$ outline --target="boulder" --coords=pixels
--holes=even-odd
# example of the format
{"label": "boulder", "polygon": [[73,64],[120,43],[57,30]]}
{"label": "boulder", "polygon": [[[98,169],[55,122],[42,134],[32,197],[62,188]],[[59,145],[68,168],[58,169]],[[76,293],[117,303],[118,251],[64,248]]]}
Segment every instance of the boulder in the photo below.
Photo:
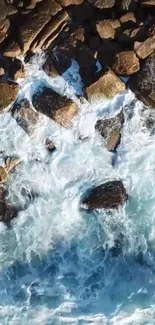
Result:
{"label": "boulder", "polygon": [[140,26],[138,27],[124,30],[119,36],[118,41],[124,46],[128,46],[133,48],[134,42],[138,41],[139,42],[144,42],[150,35],[150,29],[145,26]]}
{"label": "boulder", "polygon": [[12,109],[12,115],[16,120],[17,124],[22,128],[23,128],[26,133],[30,136],[32,136],[35,132],[36,131],[39,120],[39,113],[34,110],[31,106],[29,101],[25,98],[19,102],[17,101],[14,105]]}
{"label": "boulder", "polygon": [[66,7],[72,5],[79,5],[85,0],[58,0],[58,1],[62,7]]}
{"label": "boulder", "polygon": [[115,73],[119,75],[126,76],[131,75],[137,72],[140,68],[140,64],[139,60],[134,52],[135,51],[125,51],[118,54],[117,54],[114,62],[111,68]]}
{"label": "boulder", "polygon": [[128,84],[130,89],[135,93],[138,99],[142,101],[145,105],[148,105],[155,108],[155,80],[154,76],[155,66],[155,51],[142,63],[141,68],[137,74],[136,74],[130,79]]}
{"label": "boulder", "polygon": [[115,2],[115,0],[88,0],[89,3],[93,5],[93,6],[97,8],[102,9],[112,8],[114,6]]}
{"label": "boulder", "polygon": [[2,81],[0,84],[0,110],[1,112],[9,105],[13,102],[14,102],[17,96],[19,88],[18,84],[12,82],[8,82]]}
{"label": "boulder", "polygon": [[144,59],[150,55],[155,49],[155,34],[154,34],[151,36],[143,42],[135,42],[134,45],[134,50],[136,54],[140,59]]}
{"label": "boulder", "polygon": [[2,25],[0,29],[0,43],[3,42],[4,39],[8,36],[8,32],[10,25],[10,20],[9,19],[5,19],[5,20]]}
{"label": "boulder", "polygon": [[96,29],[99,35],[102,39],[114,39],[115,37],[115,29],[111,23],[111,20],[105,20],[101,21],[97,21],[99,22],[96,24]]}
{"label": "boulder", "polygon": [[50,88],[44,87],[41,91],[33,95],[32,101],[34,106],[37,111],[39,111],[55,121],[56,122],[65,127],[69,127],[72,126],[72,119],[76,116],[78,112],[78,108],[76,103],[75,103],[70,99],[65,96],[63,96],[54,91],[54,90]]}
{"label": "boulder", "polygon": [[64,55],[63,53],[59,52],[55,53],[51,51],[52,52],[48,52],[46,60],[43,66],[43,70],[45,71],[47,75],[51,77],[55,77],[64,73],[71,65],[71,59]]}
{"label": "boulder", "polygon": [[18,213],[17,209],[8,202],[6,198],[7,197],[7,193],[6,189],[2,186],[0,186],[0,222],[4,222],[5,224],[9,224],[11,220],[17,217]]}
{"label": "boulder", "polygon": [[114,61],[116,56],[121,52],[122,52],[122,48],[120,44],[114,40],[102,40],[98,49],[98,51],[100,54],[100,62],[103,67],[104,67],[105,64],[111,67]]}
{"label": "boulder", "polygon": [[125,188],[123,184],[120,180],[116,180],[112,181],[109,181],[103,184],[92,189],[89,193],[85,195],[81,202],[81,206],[86,209],[92,210],[97,209],[109,209],[107,210],[113,209],[117,209],[121,206],[127,201],[128,197],[128,195]]}
{"label": "boulder", "polygon": [[136,27],[136,20],[135,16],[133,12],[129,12],[127,13],[122,16],[121,16],[120,20],[121,24],[124,29],[128,29]]}
{"label": "boulder", "polygon": [[15,58],[14,57],[11,61],[9,69],[9,76],[10,78],[15,80],[19,78],[23,78],[25,77],[25,73],[24,66],[21,60]]}
{"label": "boulder", "polygon": [[13,57],[13,58],[21,55],[22,50],[21,49],[19,45],[13,40],[10,41],[4,46],[3,55],[7,57]]}
{"label": "boulder", "polygon": [[108,150],[113,152],[114,151],[115,151],[120,143],[121,137],[121,131],[123,126],[124,120],[123,112],[119,113],[119,114],[112,118],[98,120],[95,126],[95,128],[101,135],[104,139],[105,140],[105,144]]}
{"label": "boulder", "polygon": [[105,70],[100,73],[98,73],[95,75],[95,79],[85,90],[87,97],[90,102],[99,101],[105,98],[109,98],[109,99],[113,97],[117,94],[121,92],[125,91],[126,86],[125,85],[109,68],[106,68]]}

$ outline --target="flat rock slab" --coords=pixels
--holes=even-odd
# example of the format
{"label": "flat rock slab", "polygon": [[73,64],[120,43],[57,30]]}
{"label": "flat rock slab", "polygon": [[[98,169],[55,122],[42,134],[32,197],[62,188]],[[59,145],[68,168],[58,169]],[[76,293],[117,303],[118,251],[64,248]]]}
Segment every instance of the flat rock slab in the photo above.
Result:
{"label": "flat rock slab", "polygon": [[120,112],[119,114],[112,118],[98,120],[95,126],[95,128],[105,140],[105,144],[108,150],[113,152],[114,151],[115,151],[120,143],[121,137],[121,131],[123,126],[124,120],[123,112]]}
{"label": "flat rock slab", "polygon": [[117,209],[121,206],[127,201],[128,197],[128,195],[124,186],[122,182],[118,180],[113,180],[115,181],[110,181],[105,183],[90,190],[90,193],[86,194],[86,196],[82,199],[81,206],[82,207],[86,209],[92,210],[97,209]]}
{"label": "flat rock slab", "polygon": [[144,104],[152,107],[155,108],[155,79],[154,75],[155,67],[155,50],[143,63],[139,72],[134,76],[130,79],[129,84],[128,84],[130,89],[136,94],[137,98],[143,102]]}
{"label": "flat rock slab", "polygon": [[78,108],[76,103],[64,96],[62,96],[50,88],[44,87],[41,91],[33,95],[32,101],[35,109],[46,115],[50,118],[54,120],[56,122],[65,127],[68,127],[72,126],[72,119],[76,116],[78,112]]}
{"label": "flat rock slab", "polygon": [[126,86],[125,85],[111,70],[107,68],[107,69],[104,73],[100,74],[99,73],[99,78],[95,81],[89,86],[85,89],[86,94],[88,99],[91,103],[95,101],[99,101],[105,98],[112,98],[117,94],[122,92],[125,91]]}
{"label": "flat rock slab", "polygon": [[4,111],[2,110],[4,109],[13,102],[15,101],[18,93],[19,88],[18,84],[13,83],[9,82],[1,82],[0,85],[0,111]]}

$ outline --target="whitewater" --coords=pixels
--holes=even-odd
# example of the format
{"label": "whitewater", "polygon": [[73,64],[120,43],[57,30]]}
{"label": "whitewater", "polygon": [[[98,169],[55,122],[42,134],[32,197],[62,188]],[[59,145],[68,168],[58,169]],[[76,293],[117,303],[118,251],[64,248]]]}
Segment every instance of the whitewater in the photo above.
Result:
{"label": "whitewater", "polygon": [[[35,55],[30,63],[25,64],[26,78],[18,80],[20,85],[19,99],[26,98],[31,100],[34,92],[45,85],[74,100],[79,105],[79,114],[74,120],[72,129],[65,129],[42,114],[34,136],[30,138],[16,122],[8,110],[0,116],[0,164],[4,164],[3,155],[17,156],[23,160],[19,167],[9,176],[8,185],[10,201],[19,205],[24,203],[23,189],[28,194],[33,192],[38,194],[25,211],[20,211],[18,218],[13,221],[11,227],[7,228],[4,224],[0,224],[0,324],[5,325],[125,325],[155,325],[155,159],[155,126],[148,127],[148,117],[155,121],[155,114],[153,109],[147,109],[137,100],[132,92],[128,91],[117,96],[112,100],[105,100],[90,105],[83,96],[83,87],[79,74],[79,69],[76,62],[72,60],[72,65],[61,77],[49,78],[42,69],[45,54]],[[121,179],[126,188],[129,195],[129,200],[123,208],[113,212],[99,211],[88,213],[80,209],[80,200],[85,191],[93,185],[98,185],[108,180]],[[125,121],[122,131],[121,142],[115,155],[107,151],[103,139],[95,130],[94,126],[98,119],[114,116],[123,109]],[[52,154],[48,153],[45,147],[45,141],[48,137],[53,141],[57,149]]]}

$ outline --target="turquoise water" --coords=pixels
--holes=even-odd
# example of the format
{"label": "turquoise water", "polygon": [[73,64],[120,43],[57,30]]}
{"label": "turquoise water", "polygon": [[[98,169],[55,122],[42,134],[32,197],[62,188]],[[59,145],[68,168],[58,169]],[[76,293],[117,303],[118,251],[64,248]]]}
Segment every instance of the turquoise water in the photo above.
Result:
{"label": "turquoise water", "polygon": [[[0,324],[7,325],[66,325],[70,324],[79,325],[91,324],[96,325],[138,325],[155,324],[155,168],[155,140],[154,129],[147,129],[146,120],[150,114],[154,115],[153,110],[145,110],[141,103],[135,100],[134,95],[130,92],[121,95],[110,101],[105,101],[89,105],[84,99],[80,100],[83,90],[76,63],[61,77],[53,79],[46,76],[41,68],[44,58],[40,56],[35,58],[31,64],[26,64],[27,76],[25,80],[19,80],[21,88],[19,98],[26,97],[30,100],[34,91],[43,85],[48,85],[60,92],[72,98],[79,104],[79,115],[74,121],[73,128],[68,131],[41,115],[35,135],[31,139],[16,123],[9,113],[0,114],[0,150],[4,150],[7,155],[17,155],[24,161],[10,176],[8,184],[10,200],[17,203],[23,202],[24,198],[21,194],[23,186],[28,192],[34,191],[39,194],[26,210],[20,212],[18,219],[14,220],[12,226],[9,230],[1,223],[0,228]],[[79,205],[81,196],[89,186],[100,184],[107,180],[121,178],[129,194],[129,200],[125,206],[118,211],[111,213],[102,210],[89,214],[80,210]],[[122,140],[115,157],[105,149],[103,139],[94,131],[94,126],[98,118],[116,115],[123,107],[125,120],[122,132]],[[52,155],[48,154],[43,145],[47,136],[53,139],[57,149]],[[3,163],[2,156],[0,162]]]}

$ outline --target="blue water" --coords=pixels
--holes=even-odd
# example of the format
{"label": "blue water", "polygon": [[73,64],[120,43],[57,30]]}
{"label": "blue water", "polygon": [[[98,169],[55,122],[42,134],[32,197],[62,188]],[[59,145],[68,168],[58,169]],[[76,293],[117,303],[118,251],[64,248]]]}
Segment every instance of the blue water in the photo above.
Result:
{"label": "blue water", "polygon": [[[4,150],[7,155],[18,155],[22,160],[21,165],[9,176],[8,185],[11,202],[23,203],[22,188],[26,189],[30,194],[32,190],[38,194],[34,201],[30,202],[27,209],[19,213],[19,217],[14,221],[8,230],[2,223],[0,227],[0,324],[9,325],[66,325],[70,324],[79,325],[91,324],[98,325],[138,325],[155,324],[155,192],[154,188],[155,180],[155,137],[153,129],[147,128],[146,119],[150,114],[155,118],[153,110],[145,109],[141,103],[135,100],[134,96],[131,92],[127,92],[110,101],[104,100],[91,106],[85,99],[79,99],[79,95],[83,95],[83,87],[78,72],[78,67],[75,62],[66,74],[60,78],[52,79],[46,76],[41,67],[44,57],[37,57],[32,63],[26,65],[27,75],[25,80],[19,80],[21,87],[19,98],[26,96],[29,100],[37,88],[45,84],[70,97],[79,104],[79,115],[74,121],[72,129],[65,130],[41,114],[35,135],[31,138],[19,127],[11,116],[9,112],[0,115],[0,150]],[[129,200],[125,206],[118,211],[111,212],[99,211],[90,214],[79,209],[80,198],[89,186],[100,184],[107,180],[121,178],[129,194]],[[115,156],[107,151],[103,140],[95,131],[94,126],[98,118],[116,115],[123,107],[125,120],[121,143]],[[43,144],[47,136],[54,140],[57,150],[50,156],[46,151]],[[3,166],[3,154],[0,161]],[[79,136],[85,140],[79,140]]]}

